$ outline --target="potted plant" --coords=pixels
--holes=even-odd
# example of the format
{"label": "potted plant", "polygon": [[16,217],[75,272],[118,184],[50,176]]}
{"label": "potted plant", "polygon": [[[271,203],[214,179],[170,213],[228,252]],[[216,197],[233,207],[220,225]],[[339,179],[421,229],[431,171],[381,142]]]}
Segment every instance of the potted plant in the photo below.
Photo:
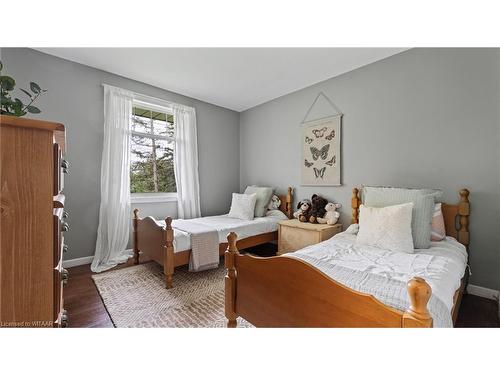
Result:
{"label": "potted plant", "polygon": [[30,82],[30,92],[21,88],[20,90],[29,97],[29,103],[25,104],[18,98],[13,99],[11,95],[16,85],[15,80],[11,77],[6,75],[2,75],[1,72],[4,66],[0,60],[0,88],[1,99],[0,114],[21,117],[29,113],[38,114],[36,113],[41,113],[40,109],[32,104],[38,99],[40,95],[47,91],[40,88],[38,84],[34,82]]}

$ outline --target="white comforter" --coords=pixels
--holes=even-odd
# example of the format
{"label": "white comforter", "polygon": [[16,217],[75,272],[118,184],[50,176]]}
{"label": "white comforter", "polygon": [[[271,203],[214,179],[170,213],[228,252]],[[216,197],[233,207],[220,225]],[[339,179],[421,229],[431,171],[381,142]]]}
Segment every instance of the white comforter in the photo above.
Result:
{"label": "white comforter", "polygon": [[432,289],[433,295],[440,299],[451,313],[453,306],[453,299],[455,292],[459,287],[467,265],[467,253],[464,246],[451,237],[439,242],[431,242],[430,249],[416,249],[414,254],[399,253],[370,246],[362,245],[356,245],[356,235],[343,232],[328,240],[312,246],[307,247],[289,255],[300,257],[300,254],[316,259],[325,264],[332,264],[358,271],[379,275],[389,279],[399,280],[405,283],[414,276],[419,276],[425,279]]}
{"label": "white comforter", "polygon": [[[202,217],[194,219],[189,219],[194,223],[198,223],[215,229],[218,233],[219,239],[219,243],[227,242],[227,235],[233,230],[238,236],[238,240],[265,233],[277,231],[279,221],[286,219],[286,216],[280,211],[268,213],[269,216],[255,218],[252,220],[243,220],[229,217],[225,215]],[[179,230],[174,228],[174,252],[178,252],[191,249],[191,237],[189,233]],[[165,225],[164,221],[157,220],[158,224]]]}

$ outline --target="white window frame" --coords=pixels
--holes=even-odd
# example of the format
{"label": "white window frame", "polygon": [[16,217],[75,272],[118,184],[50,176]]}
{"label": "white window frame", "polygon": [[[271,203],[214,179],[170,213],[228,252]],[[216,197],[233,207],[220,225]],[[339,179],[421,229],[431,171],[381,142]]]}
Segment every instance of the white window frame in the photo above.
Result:
{"label": "white window frame", "polygon": [[[131,201],[132,204],[152,203],[159,203],[178,202],[178,193],[168,192],[158,193],[152,192],[150,193],[130,193]],[[167,114],[173,115],[172,111],[170,106],[157,105],[147,101],[133,99],[133,107],[139,107],[150,110],[159,112],[163,112]],[[175,142],[174,138],[165,136],[166,137],[155,135],[150,135],[139,132],[131,131],[132,135],[144,136],[146,135],[151,138],[158,139],[165,139],[170,142]],[[175,125],[175,118],[174,120],[174,127]]]}

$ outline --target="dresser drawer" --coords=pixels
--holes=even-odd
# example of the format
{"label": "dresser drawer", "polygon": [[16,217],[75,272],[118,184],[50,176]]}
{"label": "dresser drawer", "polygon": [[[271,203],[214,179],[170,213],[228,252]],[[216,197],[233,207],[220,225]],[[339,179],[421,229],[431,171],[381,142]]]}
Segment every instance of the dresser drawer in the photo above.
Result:
{"label": "dresser drawer", "polygon": [[65,309],[61,309],[56,320],[54,325],[55,327],[64,328],[68,327],[68,315],[66,310]]}
{"label": "dresser drawer", "polygon": [[58,264],[63,255],[66,248],[64,244],[64,232],[69,231],[69,224],[64,221],[64,220],[67,215],[63,208],[54,208],[53,211],[53,234],[54,238],[53,242],[54,246],[53,255],[53,267],[55,268]]}
{"label": "dresser drawer", "polygon": [[63,157],[62,151],[58,143],[54,143],[53,148],[53,168],[54,172],[53,189],[54,187],[53,195],[55,196],[59,194],[63,191],[64,187],[64,182],[65,174],[69,174],[69,163]]}
{"label": "dresser drawer", "polygon": [[62,175],[61,170],[61,166],[62,154],[59,145],[56,143],[54,143],[53,148],[53,172],[54,170],[53,179],[54,177],[53,184],[53,195],[55,196],[59,194],[62,190],[62,183],[61,179]]}
{"label": "dresser drawer", "polygon": [[62,258],[60,263],[56,269],[54,269],[54,306],[53,310],[55,315],[54,316],[54,321],[60,325],[60,315],[62,310],[64,310],[64,289],[69,279],[69,274],[68,270],[64,269],[62,266]]}

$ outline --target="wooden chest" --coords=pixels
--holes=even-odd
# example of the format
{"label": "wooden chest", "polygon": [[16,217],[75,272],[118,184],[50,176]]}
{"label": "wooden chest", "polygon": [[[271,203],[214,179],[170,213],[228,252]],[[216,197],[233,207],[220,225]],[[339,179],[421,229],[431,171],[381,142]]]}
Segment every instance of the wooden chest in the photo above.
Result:
{"label": "wooden chest", "polygon": [[329,225],[327,224],[321,224],[303,223],[296,219],[280,221],[278,229],[278,255],[280,255],[298,250],[310,245],[312,245],[326,240],[332,237],[336,234],[342,232],[342,224]]}

